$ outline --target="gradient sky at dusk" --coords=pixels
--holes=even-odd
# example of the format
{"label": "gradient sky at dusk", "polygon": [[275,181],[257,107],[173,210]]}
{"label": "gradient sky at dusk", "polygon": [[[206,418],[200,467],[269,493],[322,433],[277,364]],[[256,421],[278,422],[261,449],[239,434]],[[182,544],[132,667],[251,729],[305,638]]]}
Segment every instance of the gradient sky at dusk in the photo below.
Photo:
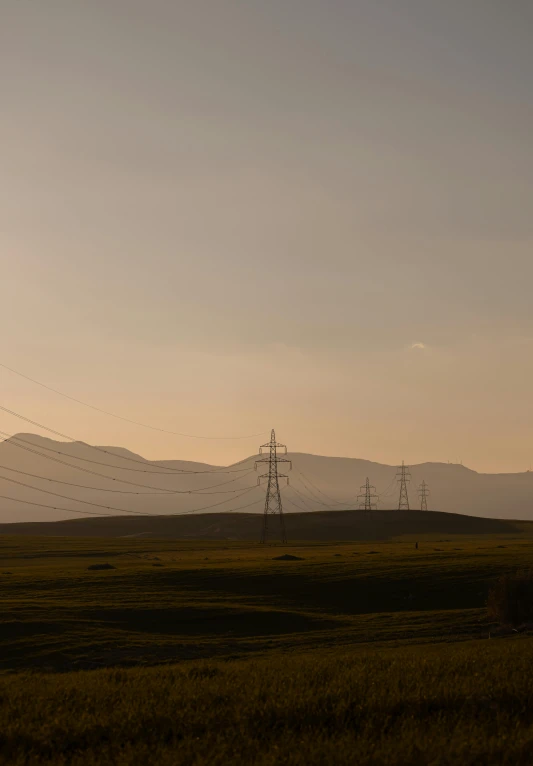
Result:
{"label": "gradient sky at dusk", "polygon": [[[533,3],[523,0],[153,0],[0,0],[0,256],[2,264],[2,362],[92,404],[164,428],[201,435],[242,435],[275,428],[291,450],[366,458],[388,463],[459,460],[481,471],[522,471],[533,461],[533,46]],[[253,453],[262,438],[236,442],[193,440],[152,432],[91,412],[0,369],[1,404],[88,442],[126,446],[150,458],[186,458],[225,464]],[[2,414],[0,428],[8,432],[38,430]]]}

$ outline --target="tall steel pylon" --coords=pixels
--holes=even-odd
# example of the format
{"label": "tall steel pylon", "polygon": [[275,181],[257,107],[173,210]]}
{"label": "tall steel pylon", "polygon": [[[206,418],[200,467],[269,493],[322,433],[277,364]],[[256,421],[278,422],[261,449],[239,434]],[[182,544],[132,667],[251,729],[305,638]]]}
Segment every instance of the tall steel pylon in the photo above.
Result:
{"label": "tall steel pylon", "polygon": [[365,485],[360,488],[362,493],[358,496],[359,504],[359,508],[366,511],[377,510],[377,503],[373,502],[373,500],[378,498],[378,494],[375,494],[376,488],[370,485],[369,479],[367,476]]}
{"label": "tall steel pylon", "polygon": [[407,466],[406,467],[403,460],[402,464],[399,468],[396,476],[397,480],[400,484],[400,490],[398,510],[410,510],[407,487],[411,477],[411,475]]}
{"label": "tall steel pylon", "polygon": [[418,488],[418,494],[420,499],[421,505],[421,510],[424,511],[428,510],[427,502],[427,498],[430,493],[428,486],[424,480]]}
{"label": "tall steel pylon", "polygon": [[278,473],[278,463],[288,463],[292,471],[292,462],[284,457],[278,457],[277,451],[280,449],[284,450],[284,455],[287,455],[287,446],[276,442],[275,431],[276,430],[272,429],[270,442],[261,446],[258,453],[262,456],[264,454],[263,450],[268,450],[268,455],[255,462],[255,468],[257,470],[257,464],[268,464],[268,472],[258,477],[258,484],[261,484],[261,479],[268,479],[264,511],[262,531],[260,541],[263,544],[267,542],[269,530],[269,518],[274,515],[279,515],[280,533],[280,538],[283,543],[287,543],[279,480],[281,478],[285,478],[289,484],[288,475]]}

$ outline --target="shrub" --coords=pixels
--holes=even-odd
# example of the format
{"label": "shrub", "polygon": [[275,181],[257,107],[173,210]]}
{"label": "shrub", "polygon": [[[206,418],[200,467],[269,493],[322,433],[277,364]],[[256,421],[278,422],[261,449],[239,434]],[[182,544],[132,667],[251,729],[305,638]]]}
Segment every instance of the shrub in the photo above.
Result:
{"label": "shrub", "polygon": [[502,576],[489,591],[488,606],[489,616],[503,625],[518,625],[528,622],[533,622],[533,570],[526,570]]}

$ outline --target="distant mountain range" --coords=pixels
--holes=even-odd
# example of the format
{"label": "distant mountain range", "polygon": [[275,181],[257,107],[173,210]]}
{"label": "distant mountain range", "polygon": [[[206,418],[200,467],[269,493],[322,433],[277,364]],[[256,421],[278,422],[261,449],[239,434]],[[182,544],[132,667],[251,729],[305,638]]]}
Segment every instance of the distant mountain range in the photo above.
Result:
{"label": "distant mountain range", "polygon": [[[225,513],[239,511],[253,514],[262,512],[265,488],[256,486],[257,475],[254,469],[255,455],[228,467],[178,460],[151,461],[120,447],[91,447],[81,442],[60,442],[32,434],[19,434],[0,443],[0,523],[12,522],[49,521],[95,515]],[[433,510],[476,516],[509,519],[533,519],[533,473],[499,474],[481,474],[457,464],[425,463],[410,467],[412,480],[408,488],[411,509],[420,508],[416,488],[424,479],[431,492],[428,507]],[[394,509],[399,501],[395,467],[353,458],[324,457],[303,453],[294,453],[288,456],[293,462],[289,487],[283,488],[284,508],[287,513],[357,509],[357,498],[367,477],[375,487],[380,509]]]}

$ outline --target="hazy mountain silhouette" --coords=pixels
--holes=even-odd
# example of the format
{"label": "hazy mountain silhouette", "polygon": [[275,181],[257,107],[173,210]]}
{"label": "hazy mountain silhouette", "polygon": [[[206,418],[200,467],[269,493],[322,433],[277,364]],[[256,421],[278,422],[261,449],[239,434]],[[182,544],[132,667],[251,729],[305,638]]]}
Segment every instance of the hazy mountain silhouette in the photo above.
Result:
{"label": "hazy mountain silhouette", "polygon": [[[0,522],[41,521],[79,518],[84,512],[120,515],[119,508],[128,513],[164,514],[200,512],[221,513],[242,509],[248,513],[261,512],[265,489],[256,487],[257,475],[253,469],[255,456],[227,468],[188,461],[175,460],[147,461],[141,456],[120,447],[103,447],[98,451],[81,442],[60,442],[32,434],[20,434],[0,444]],[[411,508],[418,508],[416,487],[422,480],[426,480],[431,492],[429,507],[435,510],[477,516],[510,519],[533,519],[533,473],[499,474],[481,474],[457,464],[425,463],[411,467],[412,479],[409,489]],[[397,504],[396,467],[353,458],[324,457],[303,453],[292,453],[293,467],[291,486],[283,490],[286,512],[337,510],[357,508],[357,496],[367,476],[380,494],[380,509],[395,508]],[[200,494],[168,494],[168,490],[179,491],[201,490]],[[109,507],[109,509],[85,505],[80,500]],[[212,473],[189,474],[178,471],[204,471]],[[27,503],[38,503],[55,508],[45,508]]]}

